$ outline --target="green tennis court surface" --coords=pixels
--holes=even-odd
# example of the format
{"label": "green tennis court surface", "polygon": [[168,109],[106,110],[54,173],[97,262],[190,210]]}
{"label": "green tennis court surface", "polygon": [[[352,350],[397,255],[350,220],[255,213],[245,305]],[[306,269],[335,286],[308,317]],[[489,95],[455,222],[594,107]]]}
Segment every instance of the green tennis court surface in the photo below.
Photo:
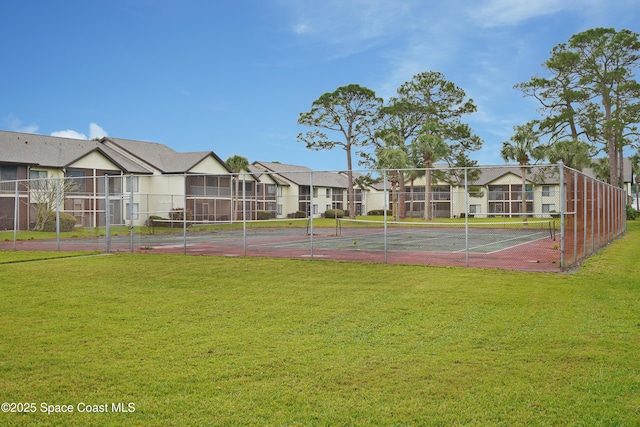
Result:
{"label": "green tennis court surface", "polygon": [[[554,225],[551,221],[532,221],[525,223],[476,223],[468,227],[462,223],[386,223],[375,221],[341,220],[335,228],[314,228],[312,236],[309,228],[307,233],[302,233],[298,230],[299,239],[294,239],[295,228],[288,230],[289,239],[282,241],[265,241],[252,243],[277,248],[303,248],[308,247],[312,239],[314,248],[322,249],[363,250],[417,251],[450,252],[448,253],[464,252],[468,249],[472,253],[486,254],[507,250],[542,239],[553,239],[555,234]],[[270,234],[277,234],[277,230],[262,229],[248,230],[247,235],[250,240],[260,237],[266,237]]]}

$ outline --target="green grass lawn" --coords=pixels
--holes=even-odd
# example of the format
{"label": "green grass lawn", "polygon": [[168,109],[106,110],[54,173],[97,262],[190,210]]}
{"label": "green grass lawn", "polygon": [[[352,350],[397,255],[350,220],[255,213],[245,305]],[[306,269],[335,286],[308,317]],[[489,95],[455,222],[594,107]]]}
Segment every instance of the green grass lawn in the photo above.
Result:
{"label": "green grass lawn", "polygon": [[[0,402],[34,403],[35,413],[0,413],[0,425],[137,425],[141,426],[266,425],[464,425],[621,426],[638,425],[640,414],[640,222],[630,222],[628,234],[591,259],[577,273],[561,274],[297,260],[130,254],[56,259],[8,263],[14,252],[0,252]],[[42,413],[49,405],[71,405],[74,413]],[[89,404],[106,413],[78,412]],[[113,413],[118,404],[135,412]]]}

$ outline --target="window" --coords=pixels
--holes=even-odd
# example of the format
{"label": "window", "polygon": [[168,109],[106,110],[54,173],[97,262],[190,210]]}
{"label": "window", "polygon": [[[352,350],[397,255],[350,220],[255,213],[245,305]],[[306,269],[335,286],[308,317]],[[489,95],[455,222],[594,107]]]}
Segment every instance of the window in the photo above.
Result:
{"label": "window", "polygon": [[469,213],[472,214],[477,214],[481,213],[481,205],[477,204],[471,204],[473,205],[469,205]]}
{"label": "window", "polygon": [[46,179],[48,175],[48,171],[30,170],[30,174],[29,178],[33,180],[42,179]]}
{"label": "window", "polygon": [[74,192],[86,192],[85,173],[84,171],[67,171],[67,176],[71,178],[77,187],[77,188]]}
{"label": "window", "polygon": [[133,179],[133,191],[135,192],[139,192],[139,177],[137,176],[126,176],[125,179],[125,186],[124,191],[126,192],[130,192],[131,190],[131,179]]}
{"label": "window", "polygon": [[278,215],[282,215],[283,210],[283,206],[282,204],[278,204],[277,207],[277,213]]}
{"label": "window", "polygon": [[318,214],[318,206],[319,205],[315,204],[313,206],[313,214],[316,215]]}
{"label": "window", "polygon": [[29,175],[31,187],[33,189],[44,189],[46,185],[48,173],[47,171],[30,170]]}
{"label": "window", "polygon": [[131,217],[130,203],[126,203],[126,217],[127,219],[131,218],[135,220],[139,219],[139,204],[134,202],[133,207],[133,216]]}
{"label": "window", "polygon": [[542,196],[555,196],[555,189],[553,186],[545,185],[543,186],[542,187]]}
{"label": "window", "polygon": [[15,166],[0,166],[0,180],[17,180],[17,167]]}
{"label": "window", "polygon": [[316,198],[318,197],[318,189],[319,188],[315,187],[313,189],[313,197]]}
{"label": "window", "polygon": [[526,200],[533,200],[533,186],[532,184],[528,184],[525,186],[526,196]]}
{"label": "window", "polygon": [[331,189],[327,188],[326,191],[326,198],[331,198]]}
{"label": "window", "polygon": [[542,207],[542,212],[545,213],[555,213],[556,211],[555,204],[543,204]]}

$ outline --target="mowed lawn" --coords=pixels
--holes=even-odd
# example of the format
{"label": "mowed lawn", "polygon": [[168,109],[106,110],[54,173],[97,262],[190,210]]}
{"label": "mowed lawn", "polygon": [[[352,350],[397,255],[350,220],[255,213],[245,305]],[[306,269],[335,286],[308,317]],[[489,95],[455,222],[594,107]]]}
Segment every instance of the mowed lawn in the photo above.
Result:
{"label": "mowed lawn", "polygon": [[23,254],[32,261],[20,262],[16,252],[0,253],[0,402],[6,402],[0,415],[0,425],[133,425],[146,426],[289,425],[377,425],[631,426],[640,424],[640,222],[630,222],[628,233],[572,274],[523,273],[507,271],[330,262],[324,261],[126,254],[39,260],[38,254]]}

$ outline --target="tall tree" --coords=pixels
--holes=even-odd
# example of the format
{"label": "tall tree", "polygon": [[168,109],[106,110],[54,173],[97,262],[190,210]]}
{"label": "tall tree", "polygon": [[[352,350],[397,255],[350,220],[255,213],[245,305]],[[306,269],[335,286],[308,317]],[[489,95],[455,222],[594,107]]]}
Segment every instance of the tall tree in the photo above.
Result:
{"label": "tall tree", "polygon": [[388,170],[387,180],[391,183],[392,207],[392,215],[395,220],[399,220],[399,192],[400,186],[404,186],[401,169],[405,168],[409,160],[408,155],[405,149],[392,142],[387,145],[376,149],[377,164],[378,168]]}
{"label": "tall tree", "polygon": [[550,59],[543,64],[553,74],[550,79],[533,78],[530,82],[516,86],[524,91],[525,95],[534,96],[541,102],[544,118],[540,122],[540,129],[550,135],[550,144],[566,136],[573,140],[583,135],[596,148],[601,147],[607,153],[610,164],[610,182],[621,186],[623,173],[623,149],[629,144],[638,141],[637,123],[640,119],[640,84],[635,80],[634,72],[640,64],[640,42],[638,34],[627,30],[616,31],[612,28],[595,28],[573,35],[567,43],[560,44],[553,48]]}
{"label": "tall tree", "polygon": [[356,84],[352,84],[337,88],[334,92],[325,93],[312,103],[310,111],[301,113],[297,124],[306,126],[328,130],[338,134],[340,138],[331,138],[319,129],[298,135],[298,141],[306,143],[306,148],[314,150],[332,149],[338,146],[345,151],[347,159],[347,169],[349,214],[350,218],[355,218],[355,194],[353,172],[353,161],[354,149],[368,144],[372,139],[383,101],[375,95],[374,91]]}
{"label": "tall tree", "polygon": [[[401,183],[401,190],[399,194],[399,217],[406,217],[406,192],[404,191],[406,178],[405,177],[408,173],[411,181],[412,189],[411,193],[413,194],[413,180],[416,175],[412,168],[418,167],[421,161],[415,162],[416,158],[411,154],[409,146],[411,140],[416,137],[418,131],[424,122],[423,114],[417,106],[406,99],[396,97],[392,97],[387,104],[381,108],[380,121],[378,129],[375,135],[374,146],[379,147],[384,146],[384,142],[390,134],[397,140],[397,147],[403,149],[409,155],[408,162],[404,167],[407,170],[399,170],[399,180]],[[410,208],[413,212],[413,200],[411,199],[411,206]],[[365,160],[368,158],[365,153]]]}
{"label": "tall tree", "polygon": [[467,98],[465,91],[452,82],[447,80],[443,74],[431,71],[418,74],[398,88],[398,100],[405,104],[404,110],[412,113],[410,124],[419,119],[419,125],[413,128],[413,150],[420,152],[426,172],[427,184],[425,190],[426,199],[425,218],[432,219],[432,213],[430,208],[431,184],[432,171],[429,170],[436,161],[445,161],[451,166],[456,166],[456,159],[463,157],[465,153],[479,149],[482,145],[482,140],[474,134],[469,126],[461,122],[463,115],[474,113],[477,109],[472,99]]}
{"label": "tall tree", "polygon": [[233,155],[226,160],[226,163],[236,176],[235,177],[235,207],[236,213],[234,216],[237,220],[240,211],[239,192],[239,186],[240,178],[239,174],[243,171],[248,170],[249,162],[247,158],[240,155]]}
{"label": "tall tree", "polygon": [[578,140],[560,140],[553,144],[546,145],[544,148],[546,158],[552,163],[556,163],[560,161],[565,165],[571,168],[581,171],[586,167],[590,166],[591,163],[592,153],[591,147],[585,142]]}
{"label": "tall tree", "polygon": [[526,202],[527,204],[526,185],[527,166],[536,161],[541,159],[544,155],[544,150],[539,144],[539,140],[530,123],[526,125],[516,126],[514,129],[514,134],[509,141],[505,141],[500,152],[501,157],[507,162],[514,161],[519,164],[521,171],[521,212],[523,220],[526,222],[527,215]]}
{"label": "tall tree", "polygon": [[450,148],[442,138],[436,133],[427,128],[422,128],[422,130],[412,142],[411,147],[411,151],[414,157],[421,157],[422,165],[425,170],[425,212],[424,216],[427,221],[433,219],[433,215],[431,207],[432,194],[431,190],[432,186],[432,170],[434,163],[445,159],[450,152]]}
{"label": "tall tree", "polygon": [[610,176],[611,178],[610,169],[610,163],[608,157],[602,157],[593,160],[591,167],[596,178],[600,180],[605,182],[610,183]]}

